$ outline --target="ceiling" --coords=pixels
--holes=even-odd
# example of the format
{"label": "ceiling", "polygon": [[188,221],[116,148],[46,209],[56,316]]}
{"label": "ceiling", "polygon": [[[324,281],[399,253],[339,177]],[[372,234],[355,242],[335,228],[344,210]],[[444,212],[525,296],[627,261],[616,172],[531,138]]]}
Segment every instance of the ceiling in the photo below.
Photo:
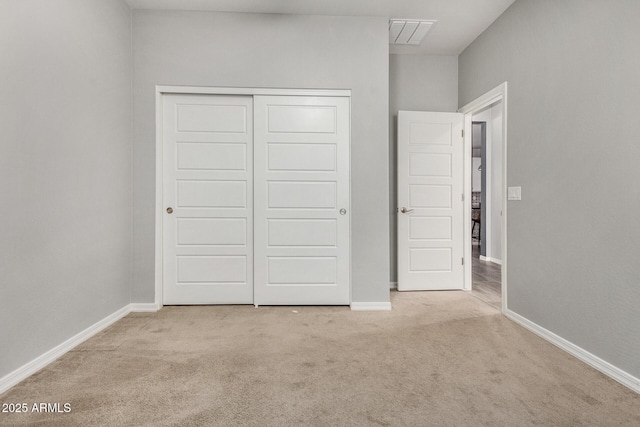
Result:
{"label": "ceiling", "polygon": [[205,11],[256,13],[268,13],[345,16],[379,16],[389,18],[432,20],[438,20],[419,46],[390,45],[390,53],[446,55],[458,55],[479,35],[497,19],[515,0],[125,0],[134,9],[196,10]]}

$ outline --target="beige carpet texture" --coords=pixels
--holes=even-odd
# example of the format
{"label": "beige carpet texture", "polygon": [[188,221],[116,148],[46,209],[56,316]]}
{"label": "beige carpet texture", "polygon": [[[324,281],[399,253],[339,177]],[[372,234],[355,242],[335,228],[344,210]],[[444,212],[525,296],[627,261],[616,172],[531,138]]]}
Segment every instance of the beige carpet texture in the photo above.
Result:
{"label": "beige carpet texture", "polygon": [[132,313],[0,396],[0,403],[43,402],[69,404],[69,413],[0,413],[0,425],[84,426],[640,426],[640,396],[502,316],[498,311],[466,292],[393,292],[391,312],[353,312],[347,307],[296,307],[198,306],[166,307],[156,313]]}

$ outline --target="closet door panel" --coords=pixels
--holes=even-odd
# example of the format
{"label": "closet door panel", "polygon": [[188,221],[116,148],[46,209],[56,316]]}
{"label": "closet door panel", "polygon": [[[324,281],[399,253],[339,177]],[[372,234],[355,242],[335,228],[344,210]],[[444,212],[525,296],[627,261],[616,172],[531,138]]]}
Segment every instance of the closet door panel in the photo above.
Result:
{"label": "closet door panel", "polygon": [[251,96],[199,95],[163,94],[163,152],[163,304],[253,304],[253,109]]}
{"label": "closet door panel", "polygon": [[254,101],[254,292],[254,302],[258,305],[346,305],[350,303],[349,244],[350,209],[349,202],[349,97],[255,96]]}

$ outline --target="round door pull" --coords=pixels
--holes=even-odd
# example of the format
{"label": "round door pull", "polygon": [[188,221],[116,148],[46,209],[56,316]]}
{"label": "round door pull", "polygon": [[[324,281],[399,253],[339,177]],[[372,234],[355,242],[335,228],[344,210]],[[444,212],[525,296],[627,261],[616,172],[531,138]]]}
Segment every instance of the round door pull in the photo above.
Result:
{"label": "round door pull", "polygon": [[341,208],[339,212],[341,215],[345,215],[347,213],[346,209],[342,208],[342,210]]}
{"label": "round door pull", "polygon": [[173,213],[173,209],[172,207],[168,207],[166,210],[166,211],[168,214],[172,214]]}

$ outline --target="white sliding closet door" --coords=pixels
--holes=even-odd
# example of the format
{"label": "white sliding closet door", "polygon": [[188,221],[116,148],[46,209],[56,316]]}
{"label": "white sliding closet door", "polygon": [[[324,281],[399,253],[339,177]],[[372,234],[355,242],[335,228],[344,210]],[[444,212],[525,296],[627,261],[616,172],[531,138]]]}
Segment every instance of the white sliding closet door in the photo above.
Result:
{"label": "white sliding closet door", "polygon": [[163,95],[163,238],[163,304],[253,304],[253,137],[252,96],[196,95]]}
{"label": "white sliding closet door", "polygon": [[255,142],[254,180],[255,184],[254,215],[254,256],[254,302],[258,305],[347,305],[350,301],[349,247],[350,241],[349,166],[350,112],[349,97],[256,96],[254,100]]}

